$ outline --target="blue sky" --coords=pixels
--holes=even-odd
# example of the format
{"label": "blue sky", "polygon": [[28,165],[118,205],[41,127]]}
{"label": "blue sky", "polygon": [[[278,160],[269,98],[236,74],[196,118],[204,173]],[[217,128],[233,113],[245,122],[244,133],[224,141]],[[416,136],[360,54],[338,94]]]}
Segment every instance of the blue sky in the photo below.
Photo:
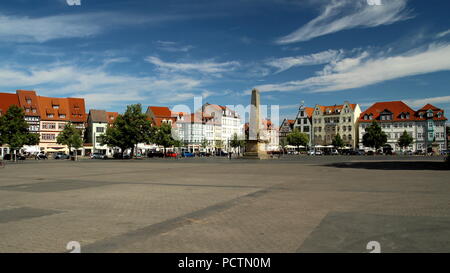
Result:
{"label": "blue sky", "polygon": [[347,100],[365,108],[375,101],[403,100],[416,109],[429,102],[450,112],[450,2],[442,0],[382,0],[382,6],[368,5],[367,0],[227,0],[187,0],[151,1],[81,0],[81,6],[69,6],[65,0],[18,0],[0,2],[0,92],[13,92],[17,89],[35,89],[40,95],[85,97],[88,107],[122,112],[127,104],[160,105],[193,104],[193,96],[203,96],[203,101],[225,105],[248,104],[250,90],[256,86],[262,93],[262,104],[280,104],[281,117],[295,117],[299,102],[304,101],[307,106],[340,104]]}

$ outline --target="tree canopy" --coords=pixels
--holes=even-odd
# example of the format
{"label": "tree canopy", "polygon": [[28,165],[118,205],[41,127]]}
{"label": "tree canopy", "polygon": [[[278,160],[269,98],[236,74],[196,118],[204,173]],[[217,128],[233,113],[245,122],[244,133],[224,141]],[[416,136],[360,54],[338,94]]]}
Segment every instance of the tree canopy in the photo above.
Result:
{"label": "tree canopy", "polygon": [[236,134],[238,133],[234,133],[233,136],[233,137],[230,142],[230,146],[234,148],[242,147],[245,146],[245,140],[239,139],[238,135]]}
{"label": "tree canopy", "polygon": [[16,105],[12,105],[3,116],[0,117],[0,145],[8,144],[12,150],[18,150],[25,145],[39,145],[39,135],[34,133],[29,132],[29,127],[28,123],[24,120],[24,110]]}
{"label": "tree canopy", "polygon": [[101,144],[114,147],[118,147],[122,150],[122,154],[127,149],[132,149],[132,155],[134,155],[134,147],[139,143],[149,143],[151,142],[153,130],[150,123],[147,119],[146,115],[142,113],[142,108],[140,104],[135,104],[133,105],[128,105],[126,112],[122,115],[118,115],[112,127],[107,128],[105,134],[101,136]]}
{"label": "tree canopy", "polygon": [[151,137],[152,142],[156,144],[164,147],[164,152],[167,147],[171,147],[175,144],[175,140],[172,136],[172,129],[171,125],[166,123],[162,123],[160,127],[154,127],[153,131],[154,130],[152,138]]}
{"label": "tree canopy", "polygon": [[332,145],[337,148],[342,148],[344,146],[344,142],[340,135],[341,134],[336,134],[333,139],[332,141]]}
{"label": "tree canopy", "polygon": [[413,144],[413,137],[408,134],[405,130],[401,136],[400,137],[398,141],[398,143],[401,148],[405,148],[409,146],[412,142]]}
{"label": "tree canopy", "polygon": [[377,122],[373,121],[370,126],[369,126],[365,129],[365,133],[363,136],[363,144],[364,146],[373,148],[378,149],[384,145],[387,141],[387,135],[383,132],[381,128]]}
{"label": "tree canopy", "polygon": [[67,123],[62,132],[58,135],[56,140],[58,144],[67,145],[69,149],[69,153],[71,152],[71,148],[79,149],[83,144],[83,142],[81,130],[77,129],[73,124],[69,123]]}
{"label": "tree canopy", "polygon": [[309,136],[306,134],[299,131],[298,128],[295,128],[292,132],[287,135],[287,138],[286,138],[289,145],[297,146],[297,148],[300,146],[305,146],[308,144],[309,140]]}

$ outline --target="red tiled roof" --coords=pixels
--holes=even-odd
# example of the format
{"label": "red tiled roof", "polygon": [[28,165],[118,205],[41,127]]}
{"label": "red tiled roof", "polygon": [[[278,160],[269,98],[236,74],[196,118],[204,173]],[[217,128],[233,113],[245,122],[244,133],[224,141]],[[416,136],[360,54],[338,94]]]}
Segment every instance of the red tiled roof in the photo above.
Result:
{"label": "red tiled roof", "polygon": [[69,104],[68,112],[67,114],[70,121],[75,122],[86,122],[87,120],[87,116],[85,106],[85,102],[83,98],[68,98],[68,106]]}
{"label": "red tiled roof", "polygon": [[113,124],[117,118],[119,114],[118,112],[106,112],[107,119],[109,124]]}
{"label": "red tiled roof", "polygon": [[[38,101],[41,112],[41,120],[58,121],[70,121],[69,114],[69,103],[68,99],[62,98],[57,98],[38,96]],[[58,109],[53,108],[57,105]]]}
{"label": "red tiled roof", "polygon": [[[426,105],[419,109],[416,113],[416,120],[427,120],[428,118],[426,114],[430,109],[433,113],[433,120],[435,120],[446,121],[447,119],[444,115],[444,111],[441,109],[434,106],[430,104],[426,104]],[[439,118],[438,114],[442,115]]]}
{"label": "red tiled roof", "polygon": [[[318,105],[320,109],[323,114],[327,114],[330,109],[330,114],[336,114],[335,110],[340,110],[339,113],[343,110],[344,105],[338,105],[326,106]],[[357,104],[349,104],[349,106],[353,109],[351,110],[355,110]]]}
{"label": "red tiled roof", "polygon": [[313,111],[314,113],[314,108],[312,107],[305,107],[304,110],[305,108],[305,112],[308,117],[312,117]]}
{"label": "red tiled roof", "polygon": [[164,117],[169,118],[167,117],[172,117],[172,113],[170,109],[167,107],[149,106],[148,109],[152,111],[153,115],[156,117]]}
{"label": "red tiled roof", "polygon": [[[21,90],[16,90],[16,94],[18,95],[20,106],[25,109],[30,109],[26,114],[26,115],[31,116],[39,116],[41,115],[38,98],[35,91]],[[31,103],[27,103],[30,99]],[[33,113],[33,109],[35,109],[35,113]]]}
{"label": "red tiled roof", "polygon": [[[401,101],[391,101],[387,102],[378,102],[374,104],[366,110],[360,114],[359,121],[362,122],[372,122],[373,120],[380,121],[380,113],[386,111],[390,111],[393,115],[392,120],[386,120],[386,122],[399,121],[414,121],[416,112],[403,102]],[[400,116],[402,113],[405,114],[409,113],[409,118],[405,118],[401,119]],[[372,120],[365,120],[364,117],[366,115],[372,115]]]}
{"label": "red tiled roof", "polygon": [[0,115],[4,115],[6,113],[10,106],[15,105],[19,106],[19,99],[17,95],[18,94],[8,93],[0,93]]}

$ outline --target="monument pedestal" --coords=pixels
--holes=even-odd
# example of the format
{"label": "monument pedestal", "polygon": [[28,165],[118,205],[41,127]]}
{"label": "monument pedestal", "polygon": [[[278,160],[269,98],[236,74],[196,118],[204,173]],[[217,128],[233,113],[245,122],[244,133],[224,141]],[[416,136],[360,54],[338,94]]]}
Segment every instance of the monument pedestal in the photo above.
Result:
{"label": "monument pedestal", "polygon": [[266,150],[265,149],[265,143],[261,142],[257,140],[248,140],[246,144],[246,151],[243,156],[243,159],[257,159],[262,160],[269,159],[269,155],[268,155]]}

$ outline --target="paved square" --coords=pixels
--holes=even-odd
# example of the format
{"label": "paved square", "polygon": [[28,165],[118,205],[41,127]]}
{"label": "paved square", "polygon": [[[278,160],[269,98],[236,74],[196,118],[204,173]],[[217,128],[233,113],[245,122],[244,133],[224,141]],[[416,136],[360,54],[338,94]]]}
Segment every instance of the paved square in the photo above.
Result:
{"label": "paved square", "polygon": [[65,252],[68,241],[80,241],[82,252],[365,252],[368,241],[379,241],[383,252],[450,252],[450,238],[448,228],[450,224],[450,172],[443,169],[442,158],[345,156],[325,157],[290,156],[281,159],[264,161],[228,160],[224,158],[197,159],[168,159],[122,160],[44,161],[27,161],[21,164],[9,164],[0,171],[0,252]]}

